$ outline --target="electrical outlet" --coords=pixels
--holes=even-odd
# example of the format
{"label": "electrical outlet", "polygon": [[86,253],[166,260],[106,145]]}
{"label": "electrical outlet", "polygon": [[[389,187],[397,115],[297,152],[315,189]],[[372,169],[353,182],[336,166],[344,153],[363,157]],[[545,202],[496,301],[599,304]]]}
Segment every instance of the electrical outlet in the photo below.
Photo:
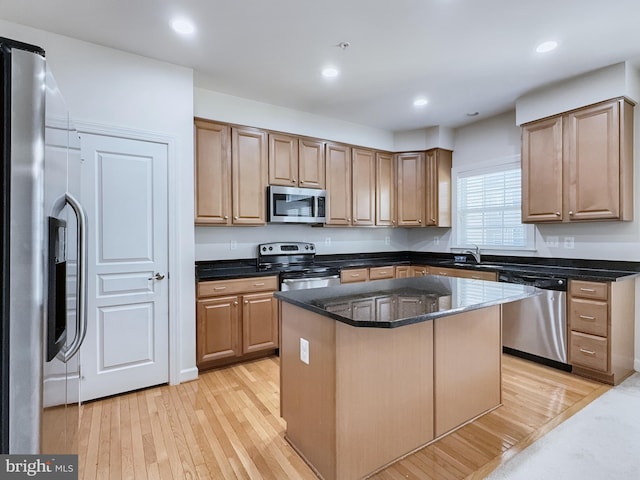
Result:
{"label": "electrical outlet", "polygon": [[567,249],[573,249],[574,247],[574,237],[564,237],[564,248]]}
{"label": "electrical outlet", "polygon": [[235,240],[231,240],[230,243],[230,250],[236,250],[237,248],[237,241]]}
{"label": "electrical outlet", "polygon": [[545,241],[546,245],[546,246],[551,247],[555,247],[555,248],[559,247],[559,237],[557,236],[548,236]]}
{"label": "electrical outlet", "polygon": [[326,237],[325,240],[325,246],[329,247],[330,245],[331,247],[331,239],[330,237]]}
{"label": "electrical outlet", "polygon": [[390,245],[390,238],[391,237],[387,236],[385,238],[385,245]]}
{"label": "electrical outlet", "polygon": [[309,341],[303,338],[300,338],[300,360],[304,363],[308,365],[309,363]]}

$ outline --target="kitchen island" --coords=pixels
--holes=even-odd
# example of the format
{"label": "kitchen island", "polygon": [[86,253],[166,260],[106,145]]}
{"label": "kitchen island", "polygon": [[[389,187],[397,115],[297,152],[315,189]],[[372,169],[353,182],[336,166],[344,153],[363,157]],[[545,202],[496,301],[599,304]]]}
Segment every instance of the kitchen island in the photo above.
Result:
{"label": "kitchen island", "polygon": [[536,290],[525,286],[456,278],[431,276],[277,293],[280,304],[281,344],[281,414],[287,423],[286,438],[322,479],[353,479],[366,477],[398,459],[499,406],[501,402],[501,329],[500,304],[518,300],[537,294]]}

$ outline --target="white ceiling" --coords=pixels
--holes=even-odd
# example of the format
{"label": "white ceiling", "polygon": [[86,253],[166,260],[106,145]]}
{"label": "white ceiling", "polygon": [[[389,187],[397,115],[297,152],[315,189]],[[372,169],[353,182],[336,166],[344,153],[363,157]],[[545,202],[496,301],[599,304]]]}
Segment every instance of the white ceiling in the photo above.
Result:
{"label": "white ceiling", "polygon": [[[640,0],[48,0],[0,0],[0,18],[195,69],[195,86],[392,131],[398,131],[435,126],[455,127],[511,109],[517,97],[542,85],[622,61],[640,58]],[[167,26],[174,15],[192,18],[198,32],[187,38],[178,36]],[[341,69],[341,75],[331,82],[321,77],[320,70],[329,62]],[[536,45],[551,38],[560,43],[556,51],[543,55],[535,53]],[[430,100],[426,107],[416,108],[411,102],[421,94]],[[343,51],[336,44],[349,41],[350,47]],[[478,117],[467,117],[467,112],[481,112]]]}

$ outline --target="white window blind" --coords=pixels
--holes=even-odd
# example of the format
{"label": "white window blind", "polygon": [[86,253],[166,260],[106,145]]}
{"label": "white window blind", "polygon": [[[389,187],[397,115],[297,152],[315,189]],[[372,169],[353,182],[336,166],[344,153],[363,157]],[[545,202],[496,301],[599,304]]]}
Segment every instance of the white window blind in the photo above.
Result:
{"label": "white window blind", "polygon": [[519,163],[514,162],[489,169],[460,172],[457,179],[457,244],[462,245],[476,245],[487,248],[532,248],[533,236],[532,229],[521,223],[521,169]]}

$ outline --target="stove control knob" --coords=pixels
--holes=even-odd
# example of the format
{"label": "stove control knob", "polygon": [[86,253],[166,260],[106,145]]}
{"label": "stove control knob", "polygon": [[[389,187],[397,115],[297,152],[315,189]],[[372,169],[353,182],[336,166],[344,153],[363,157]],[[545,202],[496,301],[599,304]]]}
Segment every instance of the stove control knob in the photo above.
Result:
{"label": "stove control knob", "polygon": [[314,246],[312,245],[309,247],[312,251],[314,248]]}
{"label": "stove control knob", "polygon": [[263,252],[267,250],[268,249],[264,246],[263,245],[262,250]]}
{"label": "stove control knob", "polygon": [[273,248],[271,245],[269,248],[269,251],[272,251],[273,249]]}
{"label": "stove control knob", "polygon": [[309,249],[309,245],[305,245],[305,249],[308,250]]}

